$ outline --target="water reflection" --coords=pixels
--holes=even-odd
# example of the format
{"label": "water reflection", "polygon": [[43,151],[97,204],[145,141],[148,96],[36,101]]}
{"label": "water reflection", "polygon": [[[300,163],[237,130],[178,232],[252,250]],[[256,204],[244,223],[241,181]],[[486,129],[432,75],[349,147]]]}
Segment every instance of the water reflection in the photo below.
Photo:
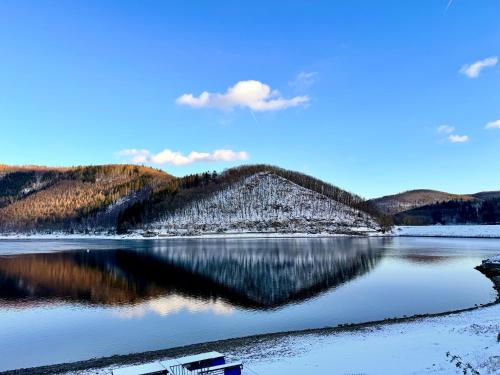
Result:
{"label": "water reflection", "polygon": [[0,371],[10,369],[182,346],[201,342],[273,332],[307,329],[460,309],[496,300],[496,294],[489,279],[474,269],[484,259],[498,254],[498,241],[473,239],[363,238],[312,239],[302,239],[176,240],[116,241],[112,240],[0,241]]}
{"label": "water reflection", "polygon": [[111,250],[75,250],[51,253],[38,253],[0,257],[0,298],[5,306],[20,307],[42,300],[46,303],[61,301],[96,305],[141,305],[128,313],[140,313],[144,307],[163,314],[183,308],[192,311],[209,308],[213,311],[224,313],[230,312],[232,306],[248,309],[267,310],[306,300],[366,273],[375,266],[382,256],[382,252],[374,250],[369,241],[356,242],[339,240],[296,240],[259,241],[152,241],[142,248],[126,248]]}
{"label": "water reflection", "polygon": [[428,264],[439,263],[450,262],[454,260],[449,256],[444,256],[424,254],[407,254],[399,256],[401,259],[410,262],[417,264]]}
{"label": "water reflection", "polygon": [[210,301],[177,295],[170,295],[150,299],[144,302],[116,310],[115,315],[121,318],[136,318],[145,316],[149,313],[153,313],[160,316],[165,316],[183,311],[187,311],[189,313],[198,313],[209,312],[218,315],[231,315],[234,311],[234,307],[231,305],[221,300],[212,300]]}

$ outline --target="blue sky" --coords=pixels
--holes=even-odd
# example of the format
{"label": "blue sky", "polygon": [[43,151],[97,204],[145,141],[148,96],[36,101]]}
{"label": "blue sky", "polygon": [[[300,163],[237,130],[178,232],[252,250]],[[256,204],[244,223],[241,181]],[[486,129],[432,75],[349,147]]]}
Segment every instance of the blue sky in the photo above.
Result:
{"label": "blue sky", "polygon": [[250,2],[210,1],[175,2],[157,1],[24,1],[4,0],[0,2],[0,164],[81,165],[133,161],[146,163],[178,175],[208,170],[220,170],[243,163],[266,163],[305,172],[369,198],[414,188],[430,188],[460,193],[500,189],[500,121],[500,75],[500,21],[500,0],[454,0],[447,10],[448,0],[404,1],[254,1]]}

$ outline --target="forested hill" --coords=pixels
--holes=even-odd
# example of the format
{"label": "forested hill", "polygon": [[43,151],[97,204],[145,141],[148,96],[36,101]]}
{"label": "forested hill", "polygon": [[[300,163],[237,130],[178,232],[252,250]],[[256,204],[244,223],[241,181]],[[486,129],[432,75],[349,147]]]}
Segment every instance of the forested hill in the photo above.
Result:
{"label": "forested hill", "polygon": [[393,220],[394,224],[411,225],[454,224],[495,224],[500,223],[500,191],[491,191],[472,194],[454,194],[431,190],[414,190],[379,198],[370,201],[382,212],[393,215]]}
{"label": "forested hill", "polygon": [[[356,228],[378,229],[377,212],[373,205],[356,195],[307,175],[267,165],[253,165],[229,169],[219,174],[214,172],[198,174],[177,178],[156,169],[132,165],[105,165],[69,168],[23,167],[0,166],[0,232],[45,231],[92,232],[97,231],[126,232],[138,229],[152,229],[175,234],[230,231],[331,232],[349,232]],[[220,225],[212,225],[219,219],[225,221]]]}
{"label": "forested hill", "polygon": [[405,211],[433,204],[442,202],[463,200],[465,201],[474,200],[474,197],[470,195],[465,195],[453,194],[434,190],[422,189],[412,190],[392,195],[382,197],[371,200],[371,201],[381,212],[392,215]]}
{"label": "forested hill", "polygon": [[145,199],[170,181],[173,177],[161,171],[146,167],[126,165],[107,165],[67,168],[32,167],[34,166],[18,167],[0,166],[0,227],[2,231],[57,230],[92,229],[111,229],[115,227],[118,216],[128,206],[139,200]]}

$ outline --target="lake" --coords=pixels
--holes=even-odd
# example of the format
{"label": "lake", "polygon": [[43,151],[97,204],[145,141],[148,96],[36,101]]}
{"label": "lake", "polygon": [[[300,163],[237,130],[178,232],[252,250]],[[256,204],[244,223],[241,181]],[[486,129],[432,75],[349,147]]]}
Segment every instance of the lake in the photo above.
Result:
{"label": "lake", "polygon": [[492,282],[473,268],[484,259],[500,253],[500,241],[488,239],[412,238],[299,238],[293,239],[175,239],[151,240],[0,240],[0,370],[80,360],[96,357],[166,348],[207,341],[262,333],[323,327],[425,313],[434,313],[465,308],[494,301],[496,297]]}

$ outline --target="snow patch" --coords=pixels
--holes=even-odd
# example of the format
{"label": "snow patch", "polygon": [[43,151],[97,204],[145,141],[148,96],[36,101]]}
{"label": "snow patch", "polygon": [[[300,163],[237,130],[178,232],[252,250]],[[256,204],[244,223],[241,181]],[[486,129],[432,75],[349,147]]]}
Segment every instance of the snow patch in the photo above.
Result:
{"label": "snow patch", "polygon": [[395,227],[392,233],[397,236],[434,237],[450,237],[473,238],[500,238],[500,225],[434,225],[430,226],[401,226]]}
{"label": "snow patch", "polygon": [[494,264],[500,264],[500,255],[496,255],[498,256],[495,256],[491,258],[489,258],[486,262]]}
{"label": "snow patch", "polygon": [[471,368],[482,374],[498,374],[500,370],[500,345],[497,341],[497,336],[500,331],[500,304],[468,312],[441,317],[427,318],[405,323],[378,325],[365,329],[323,335],[313,334],[279,339],[272,342],[272,350],[269,354],[265,344],[231,353],[243,360],[247,368],[259,374],[297,374],[312,373],[325,374],[329,373],[348,374],[473,374]]}

